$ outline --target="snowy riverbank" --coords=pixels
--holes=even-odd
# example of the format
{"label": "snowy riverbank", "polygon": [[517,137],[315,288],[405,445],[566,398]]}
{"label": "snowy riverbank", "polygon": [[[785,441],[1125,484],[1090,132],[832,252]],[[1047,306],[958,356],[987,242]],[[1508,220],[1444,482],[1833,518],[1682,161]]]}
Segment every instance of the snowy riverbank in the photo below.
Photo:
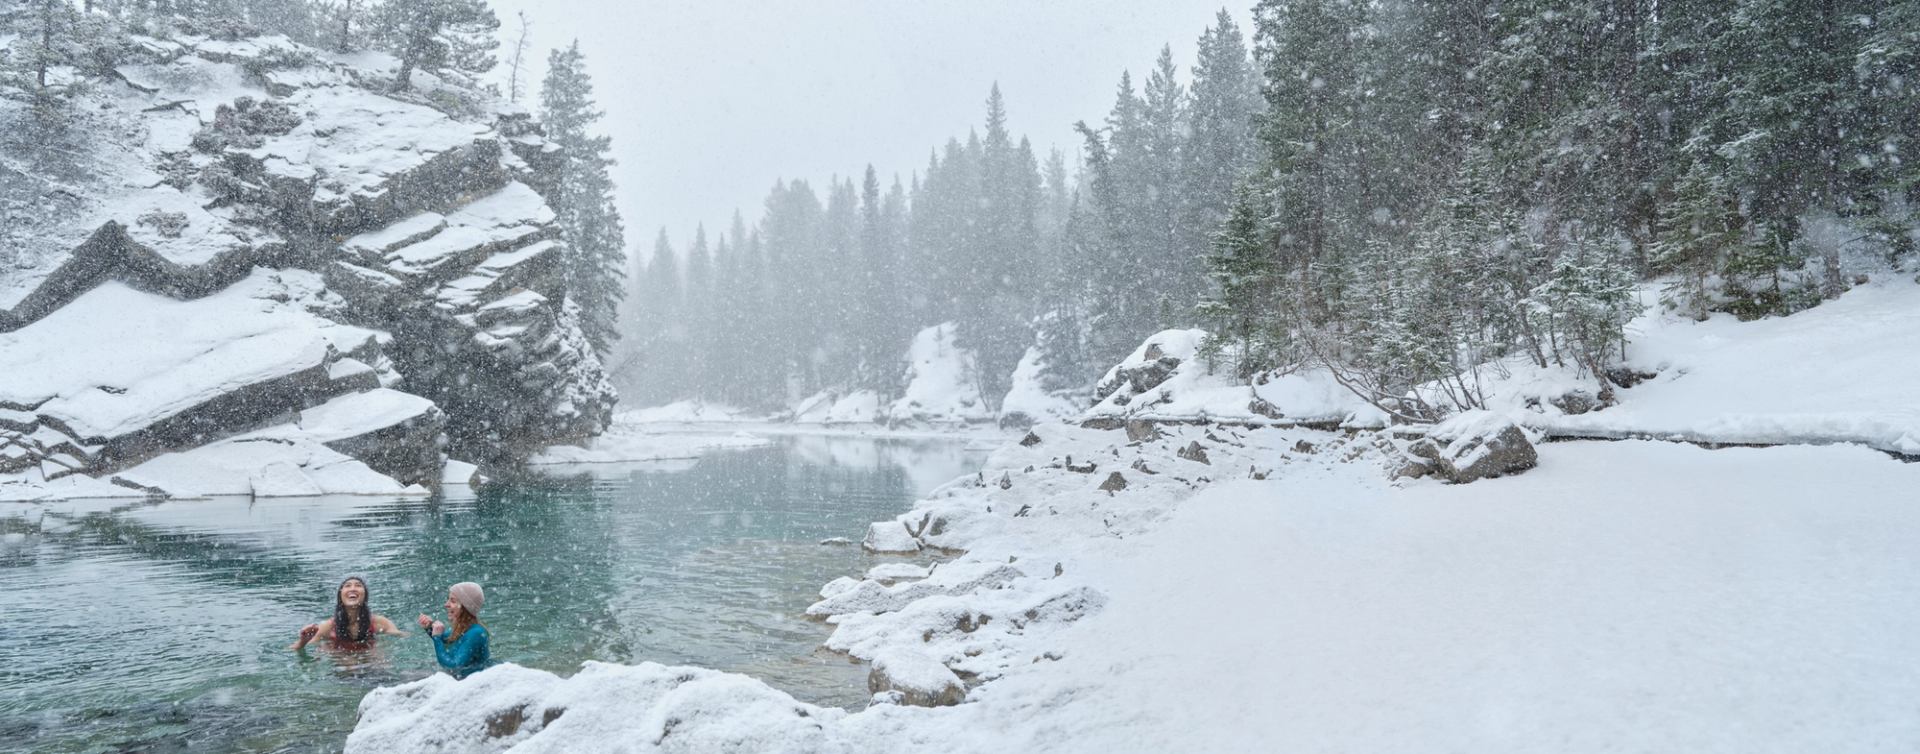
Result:
{"label": "snowy riverbank", "polygon": [[[884,665],[904,694],[937,694],[954,684],[970,689],[965,705],[925,708],[886,703],[853,713],[807,706],[751,679],[691,669],[592,665],[572,678],[507,667],[458,684],[441,677],[369,694],[349,751],[694,749],[733,746],[801,751],[1237,751],[1274,748],[1416,751],[1479,745],[1510,749],[1758,751],[1889,748],[1920,742],[1920,727],[1901,705],[1920,685],[1920,618],[1908,592],[1920,573],[1905,544],[1920,539],[1920,512],[1907,497],[1920,486],[1920,468],[1859,447],[1709,450],[1647,441],[1542,445],[1540,467],[1516,478],[1467,486],[1386,482],[1381,464],[1393,457],[1368,436],[1273,428],[1238,433],[1189,426],[1135,447],[1120,432],[1051,428],[1035,446],[1011,445],[992,455],[983,473],[941,489],[894,525],[920,525],[927,541],[969,551],[916,580],[903,568],[833,584],[812,611],[836,626],[828,646]],[[1209,465],[1173,457],[1196,440],[1209,452]],[[1117,469],[1129,486],[1110,495],[1096,488]],[[1276,466],[1266,480],[1245,479],[1261,458]]]}
{"label": "snowy riverbank", "polygon": [[[829,583],[807,612],[832,627],[826,646],[871,664],[874,704],[860,711],[811,707],[750,678],[691,668],[589,664],[572,678],[508,666],[457,683],[442,677],[369,693],[348,751],[569,750],[996,751],[1502,750],[1770,752],[1910,749],[1920,745],[1920,722],[1907,707],[1920,688],[1920,619],[1911,585],[1920,581],[1910,543],[1920,540],[1920,466],[1883,453],[1920,428],[1893,375],[1914,374],[1904,314],[1919,310],[1920,294],[1889,285],[1781,321],[1692,323],[1648,314],[1626,364],[1659,373],[1598,410],[1576,415],[1523,400],[1562,396],[1563,378],[1495,382],[1495,411],[1547,431],[1609,421],[1623,433],[1725,442],[1723,417],[1743,426],[1771,416],[1790,429],[1771,441],[1851,444],[1718,449],[1646,440],[1545,443],[1536,469],[1466,486],[1399,478],[1409,439],[1364,428],[1139,424],[1104,430],[1051,423],[990,453],[979,470],[938,488],[906,514],[872,525],[863,542],[874,551],[935,552],[948,559],[929,570],[897,562]],[[1769,357],[1848,337],[1820,374],[1764,367]],[[1874,436],[1809,434],[1829,418],[1853,416],[1883,423]],[[1127,425],[1125,412],[1165,410],[1170,403],[1140,399],[1100,425]],[[1159,379],[1194,391],[1177,367]]]}

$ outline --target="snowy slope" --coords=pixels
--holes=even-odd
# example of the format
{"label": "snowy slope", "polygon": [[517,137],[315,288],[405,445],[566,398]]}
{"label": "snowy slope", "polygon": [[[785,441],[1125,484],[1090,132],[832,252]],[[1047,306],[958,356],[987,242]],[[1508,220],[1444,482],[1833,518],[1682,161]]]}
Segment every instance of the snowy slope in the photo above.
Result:
{"label": "snowy slope", "polygon": [[886,414],[891,422],[958,425],[991,422],[996,418],[981,397],[975,372],[975,359],[972,353],[954,344],[956,325],[950,322],[923,329],[917,333],[909,349],[906,387]]}
{"label": "snowy slope", "polygon": [[1901,453],[1920,454],[1920,397],[1914,377],[1920,374],[1920,285],[1897,279],[1857,287],[1837,299],[1789,317],[1743,322],[1721,313],[1702,323],[1663,312],[1655,305],[1629,325],[1630,340],[1623,366],[1654,377],[1617,393],[1617,405],[1571,416],[1550,403],[1550,399],[1576,389],[1593,394],[1596,382],[1563,368],[1540,369],[1528,363],[1507,363],[1508,376],[1488,375],[1489,405],[1555,436],[1644,437],[1738,444],[1850,442]]}

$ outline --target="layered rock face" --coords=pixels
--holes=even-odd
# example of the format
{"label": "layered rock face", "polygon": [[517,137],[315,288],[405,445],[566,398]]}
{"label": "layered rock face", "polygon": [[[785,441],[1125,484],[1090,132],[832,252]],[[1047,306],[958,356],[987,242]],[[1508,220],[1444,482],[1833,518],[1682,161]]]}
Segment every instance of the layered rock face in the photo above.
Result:
{"label": "layered rock face", "polygon": [[[95,88],[78,104],[79,154],[63,167],[76,178],[46,191],[9,178],[8,195],[41,191],[46,200],[6,205],[8,262],[0,277],[0,487],[50,483],[78,474],[129,489],[181,494],[234,491],[235,477],[195,478],[165,456],[190,450],[230,460],[255,493],[356,490],[358,467],[402,485],[436,485],[446,457],[509,463],[544,445],[594,435],[606,426],[616,397],[566,298],[566,245],[540,189],[550,187],[559,156],[525,114],[427,76],[406,101],[386,93],[394,61],[378,55],[334,56],[275,38],[228,40],[134,38],[133,62],[118,68],[127,86]],[[11,173],[45,155],[5,154]]]}

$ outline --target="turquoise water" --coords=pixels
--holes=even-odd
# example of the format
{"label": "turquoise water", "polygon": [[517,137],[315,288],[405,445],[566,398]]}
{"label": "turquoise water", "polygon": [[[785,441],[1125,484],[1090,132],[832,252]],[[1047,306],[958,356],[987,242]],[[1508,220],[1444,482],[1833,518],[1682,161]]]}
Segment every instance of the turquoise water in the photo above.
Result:
{"label": "turquoise water", "polygon": [[514,481],[466,499],[410,501],[359,498],[181,501],[40,509],[0,502],[0,749],[57,752],[338,751],[353,724],[357,702],[369,688],[420,678],[433,670],[430,650],[417,631],[352,655],[286,650],[298,627],[331,614],[333,587],[348,574],[366,577],[373,608],[411,630],[413,615],[438,612],[448,584],[469,579],[485,584],[494,658],[566,674],[588,659],[694,664],[755,675],[809,702],[858,707],[865,703],[865,667],[817,648],[829,628],[801,616],[823,582],[882,562],[852,546],[819,545],[829,536],[858,540],[868,522],[898,514],[930,486],[965,472],[979,457],[953,442],[894,442],[841,438],[789,438],[772,448],[722,453],[694,462],[594,468],[592,476]]}

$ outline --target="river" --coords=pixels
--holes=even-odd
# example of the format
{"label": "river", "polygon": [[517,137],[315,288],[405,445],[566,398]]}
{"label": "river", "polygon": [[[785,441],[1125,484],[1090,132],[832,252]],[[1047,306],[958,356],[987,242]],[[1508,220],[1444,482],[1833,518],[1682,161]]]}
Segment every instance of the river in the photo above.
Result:
{"label": "river", "polygon": [[[860,539],[868,522],[897,515],[932,487],[977,467],[982,455],[957,441],[911,441],[840,437],[787,437],[768,448],[719,452],[697,461],[571,468],[569,474],[504,482],[474,495],[421,501],[345,497],[193,500],[35,507],[0,502],[0,749],[55,752],[338,752],[367,689],[416,679],[434,671],[429,647],[411,623],[419,612],[438,613],[448,584],[469,579],[486,585],[485,621],[496,659],[570,675],[583,660],[691,664],[754,675],[809,702],[859,708],[866,700],[865,667],[818,648],[830,628],[802,616],[822,583],[894,558],[864,555],[857,545],[820,544],[827,538]],[[330,615],[334,588],[348,574],[366,578],[373,608],[413,632],[356,655],[287,651],[298,627]]]}

